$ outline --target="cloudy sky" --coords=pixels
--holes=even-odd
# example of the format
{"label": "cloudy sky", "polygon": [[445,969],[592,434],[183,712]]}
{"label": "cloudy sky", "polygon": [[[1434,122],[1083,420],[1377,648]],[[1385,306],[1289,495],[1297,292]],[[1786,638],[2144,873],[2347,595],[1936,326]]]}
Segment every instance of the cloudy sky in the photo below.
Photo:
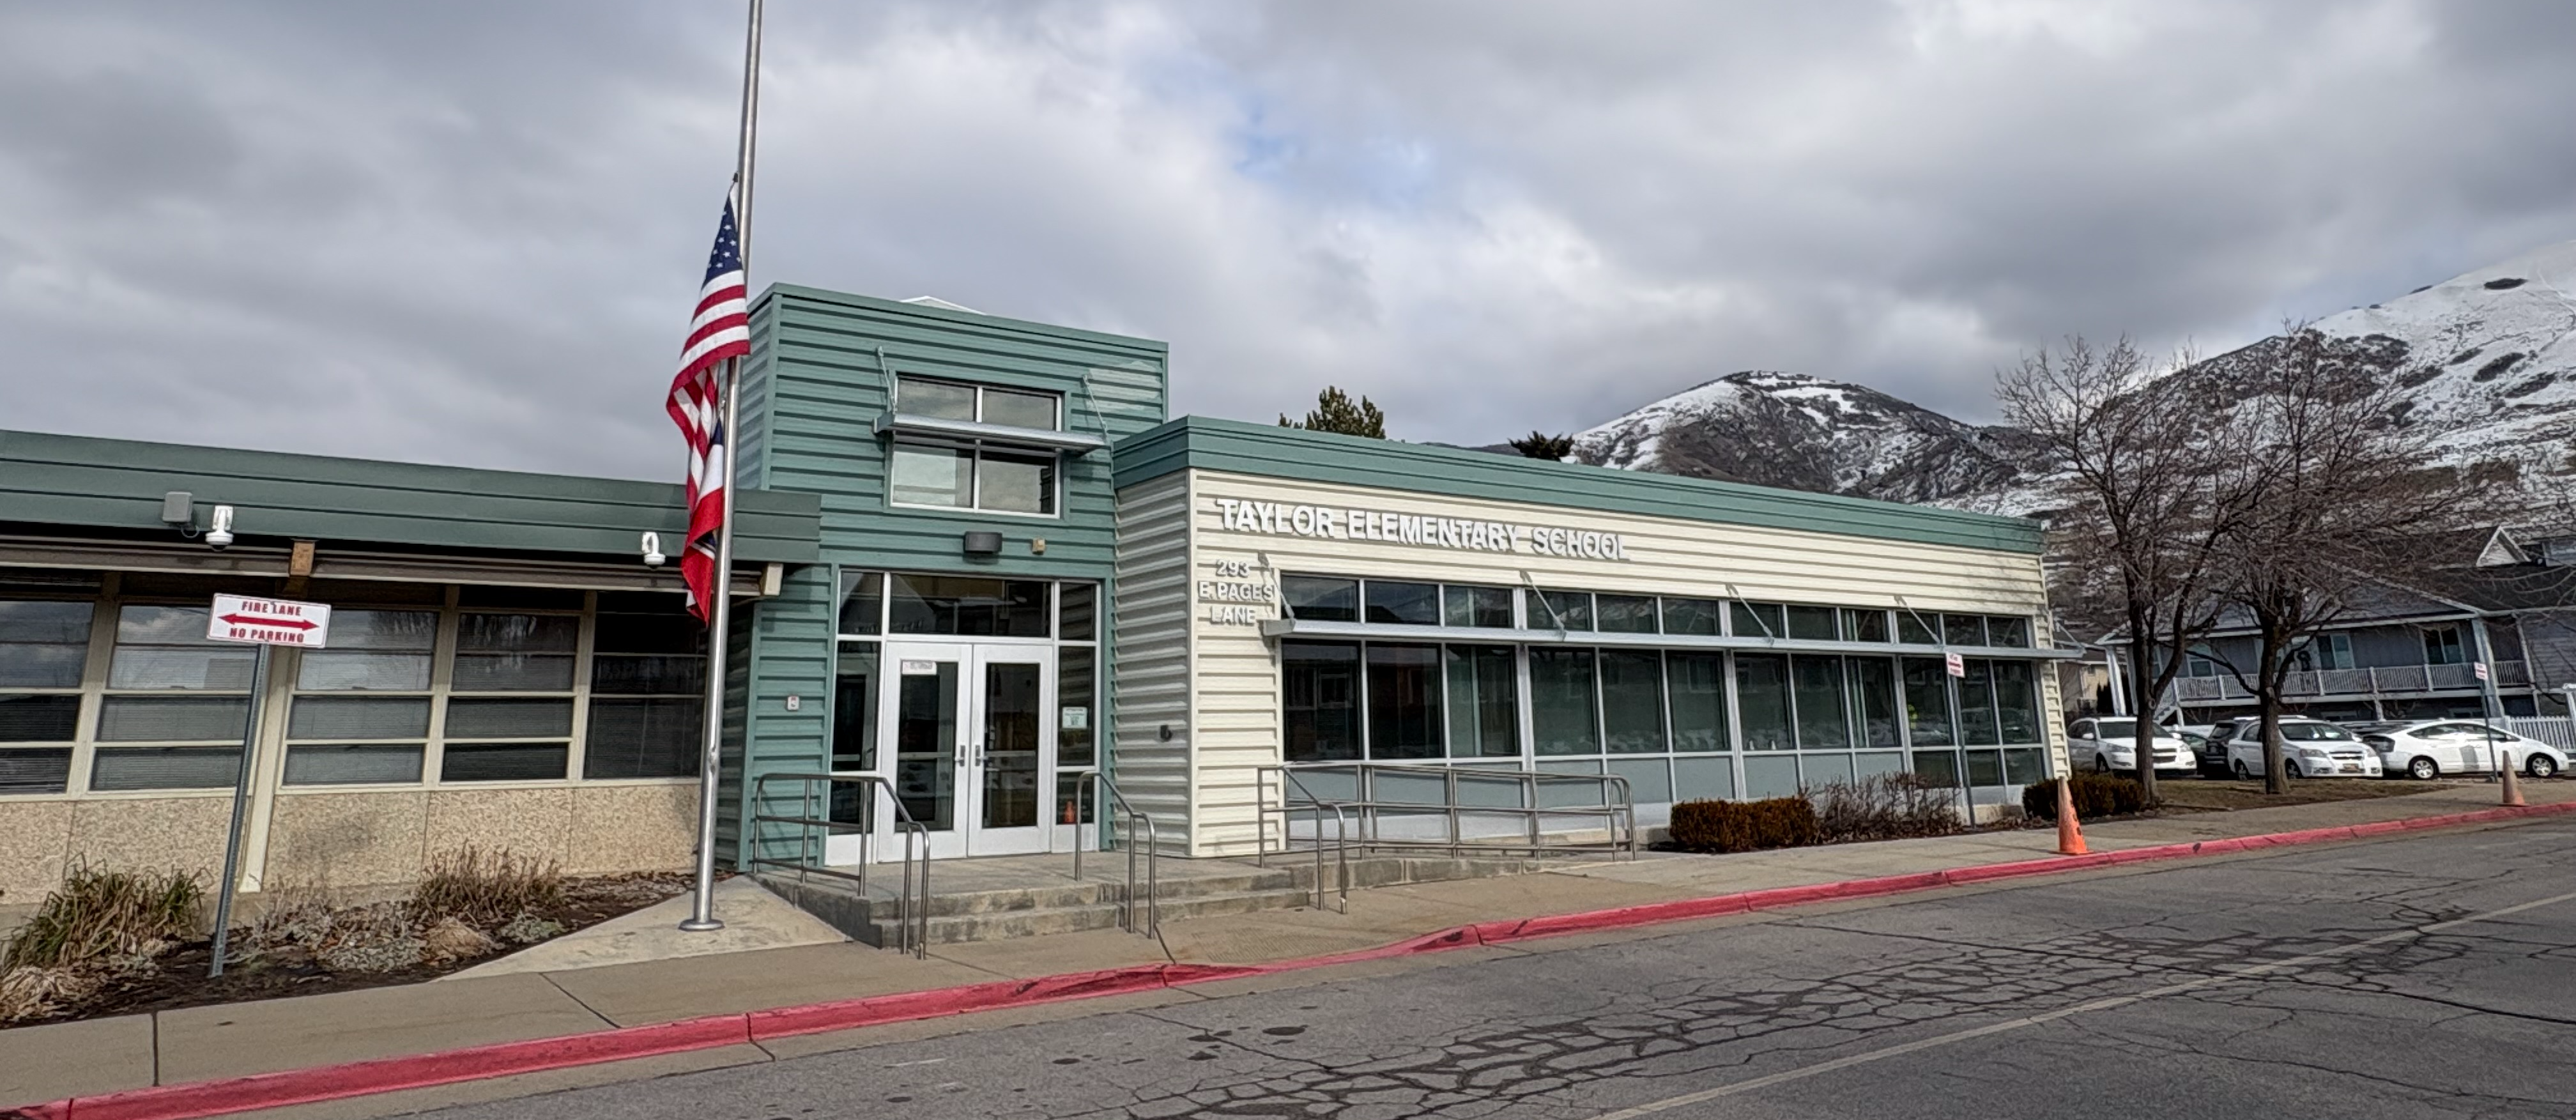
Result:
{"label": "cloudy sky", "polygon": [[[753,276],[900,298],[930,293],[992,313],[1160,338],[1172,344],[1175,410],[1266,420],[1334,382],[1379,400],[1401,438],[1483,443],[1528,430],[1576,430],[1725,371],[1771,367],[1858,381],[1970,419],[1989,419],[1993,369],[2070,331],[2223,349],[2279,321],[2378,300],[2576,232],[2576,5],[2558,3],[1912,0],[1879,3],[1037,2],[771,3]],[[676,474],[677,441],[658,407],[732,159],[742,6],[726,2],[48,4],[0,2],[0,427],[651,478]]]}

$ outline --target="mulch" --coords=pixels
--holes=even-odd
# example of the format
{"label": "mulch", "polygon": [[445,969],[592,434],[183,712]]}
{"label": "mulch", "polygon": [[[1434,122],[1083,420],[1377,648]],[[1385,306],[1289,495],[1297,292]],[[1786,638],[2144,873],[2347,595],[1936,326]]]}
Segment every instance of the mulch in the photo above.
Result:
{"label": "mulch", "polygon": [[[56,1015],[5,1024],[12,1027],[286,997],[322,994],[420,982],[466,969],[526,946],[505,945],[484,956],[381,972],[335,972],[323,967],[302,950],[280,950],[229,964],[220,979],[206,976],[211,963],[211,940],[188,942],[160,957],[156,971],[107,981],[94,995]],[[646,873],[564,880],[563,902],[538,914],[570,933],[638,910],[688,891],[694,880],[683,873]]]}

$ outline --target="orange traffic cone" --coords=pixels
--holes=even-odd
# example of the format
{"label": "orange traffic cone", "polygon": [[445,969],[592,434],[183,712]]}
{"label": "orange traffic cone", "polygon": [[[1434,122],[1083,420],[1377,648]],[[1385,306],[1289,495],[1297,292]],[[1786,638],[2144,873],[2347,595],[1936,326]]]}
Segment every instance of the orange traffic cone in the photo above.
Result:
{"label": "orange traffic cone", "polygon": [[2512,758],[2508,751],[2501,756],[2500,763],[2502,782],[2502,804],[2511,807],[2525,806],[2526,802],[2519,786]]}
{"label": "orange traffic cone", "polygon": [[2058,854],[2071,856],[2086,855],[2090,852],[2083,838],[2072,799],[2070,782],[2062,777],[2057,784]]}

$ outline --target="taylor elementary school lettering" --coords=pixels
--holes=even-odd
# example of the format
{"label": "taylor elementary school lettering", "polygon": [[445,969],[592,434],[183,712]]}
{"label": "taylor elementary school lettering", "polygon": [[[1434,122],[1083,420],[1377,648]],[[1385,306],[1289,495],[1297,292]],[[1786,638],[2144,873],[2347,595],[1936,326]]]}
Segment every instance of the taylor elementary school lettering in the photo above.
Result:
{"label": "taylor elementary school lettering", "polygon": [[1623,534],[1356,508],[1264,502],[1219,498],[1214,501],[1223,526],[1228,531],[1396,543],[1472,551],[1523,552],[1535,555],[1622,561],[1628,560]]}

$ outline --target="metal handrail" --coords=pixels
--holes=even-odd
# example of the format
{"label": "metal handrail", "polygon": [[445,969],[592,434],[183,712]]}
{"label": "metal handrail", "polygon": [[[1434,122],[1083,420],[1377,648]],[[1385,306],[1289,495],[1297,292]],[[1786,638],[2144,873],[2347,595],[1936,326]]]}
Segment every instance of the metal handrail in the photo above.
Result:
{"label": "metal handrail", "polygon": [[[1297,813],[1312,813],[1318,907],[1322,908],[1322,812],[1329,807],[1337,817],[1335,848],[1341,852],[1339,876],[1347,910],[1350,847],[1446,847],[1454,857],[1472,849],[1527,850],[1538,856],[1548,852],[1543,821],[1549,817],[1602,817],[1614,860],[1622,848],[1635,860],[1639,849],[1632,788],[1625,776],[1415,763],[1340,762],[1304,764],[1273,764],[1260,767],[1256,791],[1260,862],[1271,854],[1271,816],[1280,817],[1280,853],[1293,851],[1294,840],[1288,826]],[[1438,776],[1444,784],[1441,803],[1379,800],[1375,789],[1380,773]],[[1466,836],[1461,819],[1467,814],[1523,816],[1528,825],[1523,843],[1499,844]],[[1376,826],[1382,809],[1399,815],[1444,814],[1447,827],[1444,839],[1385,837]],[[1519,783],[1523,792],[1518,805],[1464,805],[1459,799],[1459,779],[1462,772],[1479,780],[1509,780]],[[1602,804],[1587,806],[1541,806],[1541,785],[1587,783],[1603,791]],[[1348,770],[1357,781],[1357,798],[1318,797],[1297,775],[1332,770]],[[1278,775],[1279,802],[1271,803],[1271,774]],[[1355,840],[1349,832],[1349,818],[1356,811],[1360,826]]]}
{"label": "metal handrail", "polygon": [[1095,790],[1106,794],[1105,801],[1095,794],[1091,805],[1113,805],[1123,820],[1127,855],[1127,878],[1120,911],[1121,929],[1139,933],[1134,923],[1139,845],[1136,841],[1136,828],[1141,824],[1145,833],[1143,849],[1146,879],[1145,899],[1147,908],[1146,925],[1142,932],[1149,936],[1159,935],[1158,832],[1151,816],[1134,808],[1103,771],[1094,769],[1084,772],[1075,789],[1075,833],[1073,853],[1073,876],[1078,881],[1082,877],[1085,794]]}
{"label": "metal handrail", "polygon": [[[930,849],[927,828],[911,816],[889,780],[876,774],[845,772],[767,773],[755,777],[752,788],[756,808],[769,804],[766,789],[773,780],[799,782],[802,816],[785,816],[755,811],[747,867],[774,866],[794,869],[801,888],[813,874],[856,882],[864,899],[873,855],[876,790],[883,790],[896,815],[895,830],[904,839],[904,886],[898,896],[897,949],[925,958],[930,894]],[[821,865],[814,848],[815,830],[819,828],[825,841],[837,833],[855,834],[860,838],[861,854],[855,873]],[[792,861],[764,856],[760,825],[768,822],[798,826],[798,857]],[[871,791],[856,823],[830,819],[829,793],[835,784],[854,784]],[[817,782],[823,790],[822,815],[815,815]],[[916,857],[920,865],[917,877],[914,868]]]}

